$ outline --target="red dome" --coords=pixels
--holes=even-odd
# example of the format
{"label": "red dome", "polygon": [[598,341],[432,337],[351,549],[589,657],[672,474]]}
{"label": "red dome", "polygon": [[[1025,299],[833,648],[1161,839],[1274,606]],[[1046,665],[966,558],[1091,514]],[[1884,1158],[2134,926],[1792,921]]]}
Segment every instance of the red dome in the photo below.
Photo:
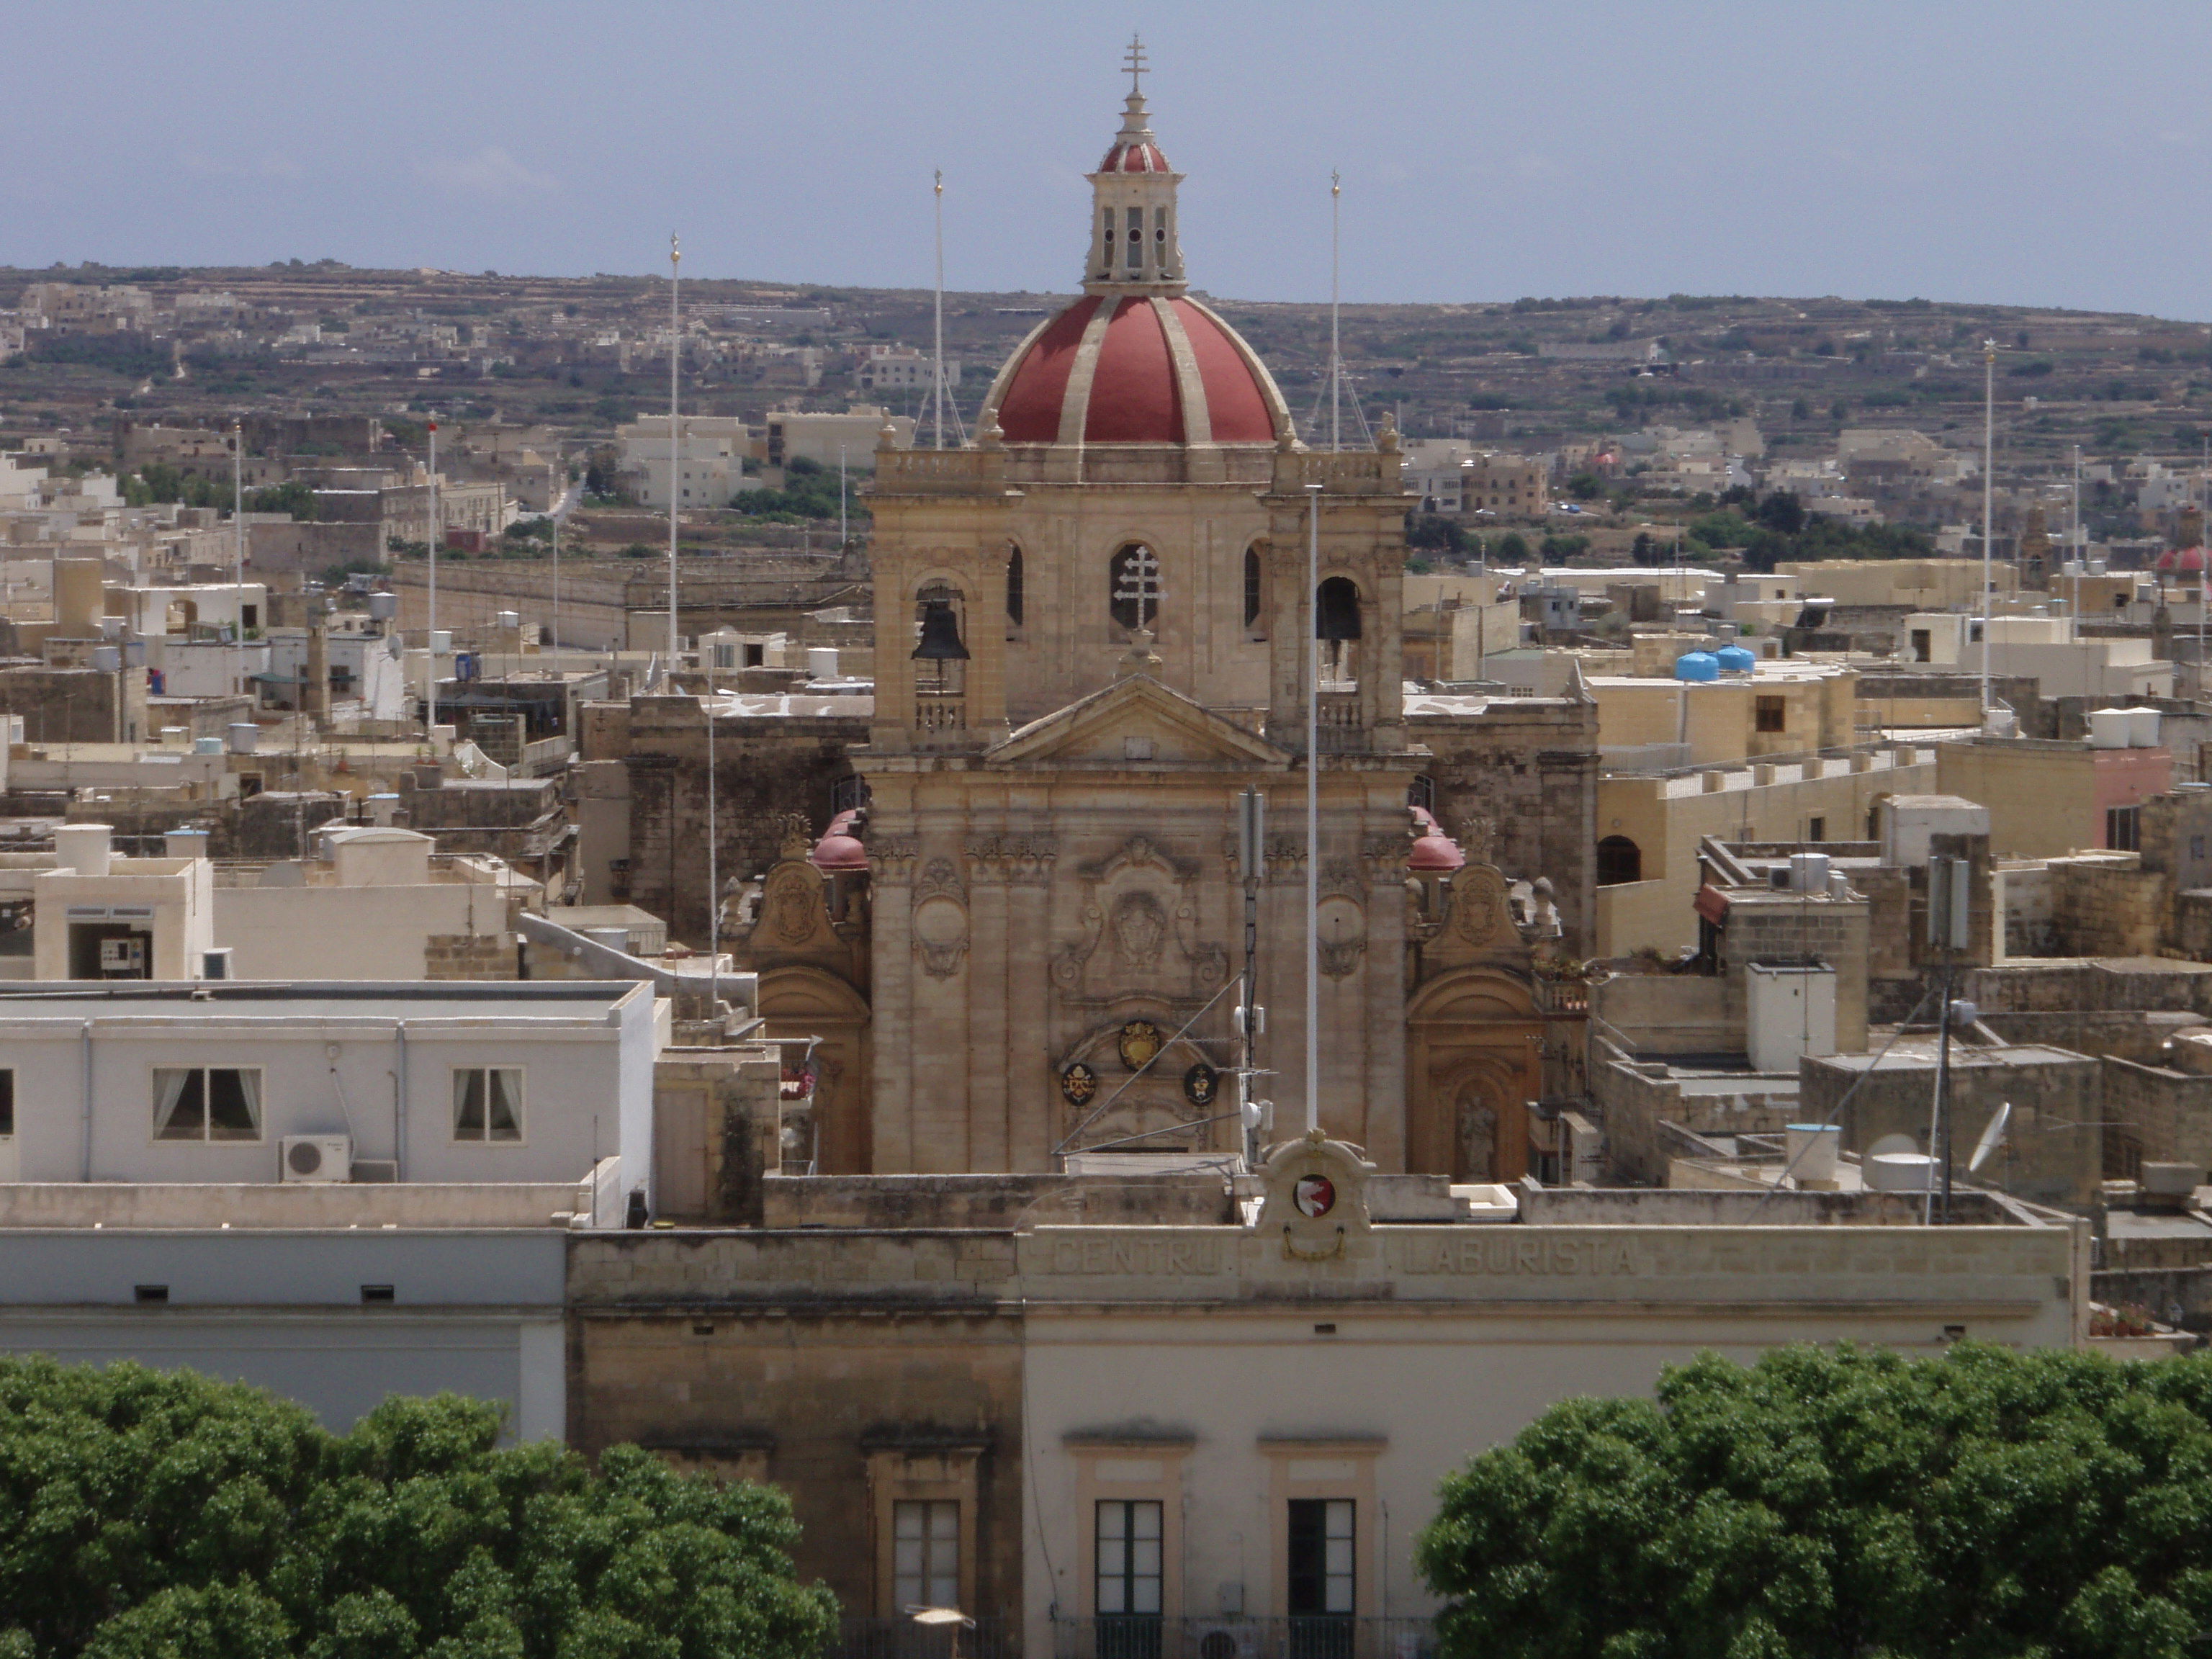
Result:
{"label": "red dome", "polygon": [[837,813],[809,856],[808,862],[823,872],[841,872],[867,869],[867,858],[864,844],[849,833],[852,822],[858,814],[856,809]]}
{"label": "red dome", "polygon": [[2199,573],[2206,567],[2206,552],[2203,547],[2169,550],[2159,558],[2155,568],[2160,572]]}
{"label": "red dome", "polygon": [[1156,145],[1148,143],[1118,143],[1107,153],[1097,171],[1103,173],[1166,173],[1171,170],[1163,154]]}
{"label": "red dome", "polygon": [[1144,298],[1085,295],[1040,328],[1000,373],[982,422],[987,430],[994,413],[1006,442],[1015,444],[1269,444],[1290,427],[1287,410],[1262,364],[1231,328],[1204,306],[1187,297]]}
{"label": "red dome", "polygon": [[1425,872],[1447,872],[1460,869],[1465,863],[1465,855],[1453,841],[1438,831],[1432,830],[1413,842],[1407,861],[1408,870]]}

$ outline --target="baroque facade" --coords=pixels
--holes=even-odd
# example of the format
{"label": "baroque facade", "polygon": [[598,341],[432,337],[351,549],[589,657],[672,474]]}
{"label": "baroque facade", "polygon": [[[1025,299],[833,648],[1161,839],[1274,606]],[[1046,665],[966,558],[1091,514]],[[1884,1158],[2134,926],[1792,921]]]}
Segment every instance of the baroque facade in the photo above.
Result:
{"label": "baroque facade", "polygon": [[[1252,1089],[1292,1122],[1303,1109],[1308,688],[1317,687],[1319,1121],[1383,1167],[1486,1180],[1521,1174],[1548,1142],[1528,1108],[1577,1096],[1582,1019],[1570,963],[1588,945],[1595,718],[1589,701],[1421,696],[1410,712],[1401,665],[1406,491],[1395,432],[1352,453],[1309,451],[1267,368],[1227,323],[1188,293],[1172,172],[1136,93],[1098,170],[1082,297],[1034,331],[998,374],[967,447],[902,451],[884,434],[872,486],[876,680],[866,741],[844,750],[864,797],[810,853],[791,836],[736,926],[740,962],[763,973],[761,1008],[778,1034],[823,1036],[816,1124],[801,1159],[823,1172],[1042,1171],[1079,1151],[1243,1150],[1233,1101],[1246,898],[1234,830],[1240,793],[1263,795],[1269,824],[1255,893],[1255,1000],[1268,1010]],[[686,835],[671,809],[652,840],[671,848]],[[633,771],[666,770],[670,757],[632,756]]]}

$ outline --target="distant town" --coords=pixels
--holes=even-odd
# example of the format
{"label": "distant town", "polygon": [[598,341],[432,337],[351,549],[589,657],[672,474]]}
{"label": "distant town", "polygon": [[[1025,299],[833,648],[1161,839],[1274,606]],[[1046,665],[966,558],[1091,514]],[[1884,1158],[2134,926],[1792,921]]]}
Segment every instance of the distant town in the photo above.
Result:
{"label": "distant town", "polygon": [[1004,295],[281,266],[0,272],[0,1653],[634,1651],[708,1659],[1476,1659],[1493,1652],[2179,1652],[2203,1622],[2201,1468],[2212,1304],[2212,695],[2207,594],[2212,327],[2147,318],[1893,301],[1682,296],[1331,307],[1208,298],[1132,45],[1120,125],[1060,239],[1070,292]]}

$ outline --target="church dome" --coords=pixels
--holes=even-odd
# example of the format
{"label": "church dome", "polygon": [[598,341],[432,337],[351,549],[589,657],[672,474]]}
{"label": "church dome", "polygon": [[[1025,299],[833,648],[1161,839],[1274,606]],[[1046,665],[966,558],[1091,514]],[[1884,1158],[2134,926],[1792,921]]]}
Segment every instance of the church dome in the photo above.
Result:
{"label": "church dome", "polygon": [[1188,296],[1090,295],[1079,300],[1036,331],[1001,371],[986,408],[985,430],[994,416],[1008,444],[1273,444],[1291,425],[1281,395],[1250,348],[1219,316]]}
{"label": "church dome", "polygon": [[1143,49],[1133,42],[1129,66],[1133,78],[1120,131],[1091,179],[1095,204],[1081,298],[1033,331],[999,372],[979,418],[979,430],[1010,445],[1112,446],[1268,446],[1292,434],[1291,416],[1272,378],[1252,349],[1217,313],[1188,295],[1177,228],[1179,183],[1152,130],[1140,85]]}
{"label": "church dome", "polygon": [[2159,572],[2194,574],[2203,571],[2206,566],[2206,554],[2204,549],[2194,547],[2184,550],[2170,550],[2158,559],[2155,568]]}

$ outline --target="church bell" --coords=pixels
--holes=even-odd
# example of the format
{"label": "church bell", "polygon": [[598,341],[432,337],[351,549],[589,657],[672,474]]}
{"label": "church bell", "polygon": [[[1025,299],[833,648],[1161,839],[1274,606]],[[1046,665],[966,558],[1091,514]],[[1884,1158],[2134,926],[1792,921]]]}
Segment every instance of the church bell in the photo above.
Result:
{"label": "church bell", "polygon": [[924,600],[920,639],[911,659],[936,661],[968,660],[971,654],[960,639],[957,620],[950,600],[931,599]]}

